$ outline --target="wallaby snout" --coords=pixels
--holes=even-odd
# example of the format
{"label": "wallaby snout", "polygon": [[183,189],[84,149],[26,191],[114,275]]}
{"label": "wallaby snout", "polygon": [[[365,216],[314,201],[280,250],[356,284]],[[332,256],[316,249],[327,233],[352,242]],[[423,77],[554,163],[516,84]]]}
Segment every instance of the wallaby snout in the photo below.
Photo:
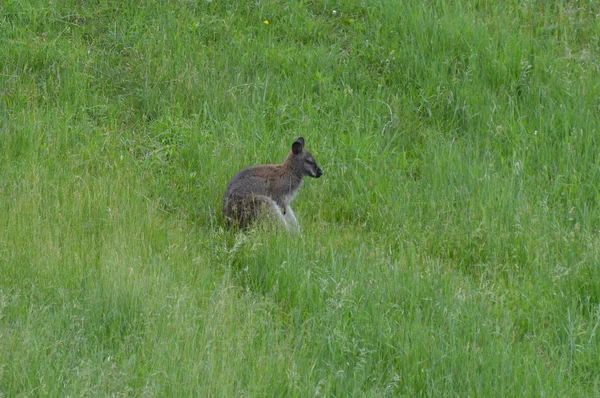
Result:
{"label": "wallaby snout", "polygon": [[293,144],[289,153],[283,163],[253,166],[243,169],[233,176],[227,186],[223,201],[222,212],[228,226],[236,225],[242,228],[246,227],[263,213],[269,213],[273,214],[288,228],[292,227],[298,229],[297,221],[289,204],[302,184],[304,176],[320,178],[323,173],[313,156],[304,148],[304,138],[300,137]]}

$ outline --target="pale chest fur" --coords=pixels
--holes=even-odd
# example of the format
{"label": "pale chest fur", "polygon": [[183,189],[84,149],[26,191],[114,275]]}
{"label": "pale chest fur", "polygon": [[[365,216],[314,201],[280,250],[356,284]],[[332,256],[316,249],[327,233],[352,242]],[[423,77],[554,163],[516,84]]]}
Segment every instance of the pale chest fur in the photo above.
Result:
{"label": "pale chest fur", "polygon": [[299,189],[302,185],[304,181],[300,181],[286,193],[281,197],[281,205],[284,207],[290,206],[289,205],[296,195]]}

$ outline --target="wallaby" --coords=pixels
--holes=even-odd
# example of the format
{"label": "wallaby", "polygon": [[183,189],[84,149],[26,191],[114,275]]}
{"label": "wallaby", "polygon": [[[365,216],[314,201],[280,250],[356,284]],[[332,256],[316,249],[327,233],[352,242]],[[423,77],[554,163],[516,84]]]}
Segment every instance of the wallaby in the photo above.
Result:
{"label": "wallaby", "polygon": [[298,223],[289,204],[302,184],[305,176],[319,178],[323,174],[312,155],[304,148],[305,140],[299,136],[293,144],[289,153],[282,164],[269,164],[253,166],[243,169],[233,176],[227,186],[222,205],[222,213],[228,226],[236,225],[244,229],[262,214],[271,212],[288,229],[293,228],[298,230]]}

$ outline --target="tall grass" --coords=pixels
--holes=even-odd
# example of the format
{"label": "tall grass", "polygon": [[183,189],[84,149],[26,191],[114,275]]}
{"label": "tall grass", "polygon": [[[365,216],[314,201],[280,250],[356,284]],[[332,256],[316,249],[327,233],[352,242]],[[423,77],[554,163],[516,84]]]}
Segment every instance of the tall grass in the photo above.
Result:
{"label": "tall grass", "polygon": [[[80,2],[5,1],[0,12],[0,395],[267,396],[596,396],[600,394],[600,185],[600,5],[590,1],[420,2],[327,0],[288,2]],[[227,180],[239,169],[251,164],[282,161],[296,136],[303,136],[325,173],[322,179],[306,181],[293,205],[302,228],[300,236],[258,228],[241,234],[224,228],[219,205]]]}

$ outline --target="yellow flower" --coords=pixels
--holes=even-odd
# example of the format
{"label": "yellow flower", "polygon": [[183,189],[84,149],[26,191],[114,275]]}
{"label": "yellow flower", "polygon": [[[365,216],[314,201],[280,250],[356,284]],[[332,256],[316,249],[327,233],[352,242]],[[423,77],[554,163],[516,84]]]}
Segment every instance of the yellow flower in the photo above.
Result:
{"label": "yellow flower", "polygon": [[262,22],[266,25],[270,24],[269,23],[269,20],[265,20]]}

